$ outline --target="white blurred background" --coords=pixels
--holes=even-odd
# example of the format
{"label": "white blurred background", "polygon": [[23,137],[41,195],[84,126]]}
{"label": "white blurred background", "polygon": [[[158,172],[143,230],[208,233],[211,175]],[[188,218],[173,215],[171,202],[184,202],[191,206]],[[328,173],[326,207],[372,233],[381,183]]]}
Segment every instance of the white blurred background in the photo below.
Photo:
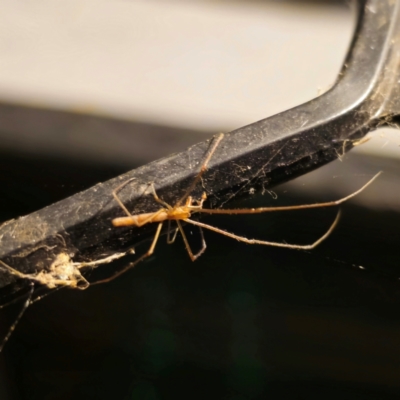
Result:
{"label": "white blurred background", "polygon": [[256,1],[226,1],[198,0],[194,1],[142,0],[111,1],[97,0],[36,0],[32,2],[9,0],[0,0],[0,99],[42,107],[93,113],[180,127],[214,131],[231,130],[293,107],[313,98],[326,89],[334,82],[343,62],[355,24],[355,15],[344,2]]}

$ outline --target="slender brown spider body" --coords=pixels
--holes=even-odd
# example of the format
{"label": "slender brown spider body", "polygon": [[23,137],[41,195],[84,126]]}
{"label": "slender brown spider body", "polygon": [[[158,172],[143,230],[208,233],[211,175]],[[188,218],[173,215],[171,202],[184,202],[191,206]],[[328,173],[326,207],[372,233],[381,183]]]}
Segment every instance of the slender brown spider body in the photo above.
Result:
{"label": "slender brown spider body", "polygon": [[133,226],[140,227],[148,223],[161,222],[168,220],[185,220],[191,217],[192,213],[201,212],[202,210],[202,204],[207,198],[204,192],[201,201],[196,205],[193,204],[193,200],[191,196],[189,196],[185,205],[181,206],[162,208],[155,212],[145,213],[129,216],[116,218],[112,220],[112,224],[116,227],[129,226]]}
{"label": "slender brown spider body", "polygon": [[[203,209],[203,204],[207,197],[204,192],[199,200],[194,200],[190,194],[207,169],[209,162],[224,136],[222,133],[217,136],[202,165],[198,174],[183,196],[173,207],[158,197],[153,184],[151,188],[155,201],[163,205],[160,209],[154,212],[132,215],[119,198],[117,194],[122,188],[128,184],[131,180],[126,181],[113,191],[114,197],[126,214],[126,216],[113,219],[112,224],[116,227],[134,226],[141,227],[150,223],[159,223],[150,247],[147,252],[121,270],[110,277],[93,283],[103,283],[114,279],[144,259],[148,257],[153,253],[160,235],[163,224],[167,220],[170,228],[170,221],[174,220],[178,225],[171,239],[169,228],[166,242],[173,243],[179,230],[183,239],[187,251],[193,262],[206,250],[206,245],[201,227],[245,243],[271,246],[301,250],[309,250],[315,248],[331,234],[338,222],[340,215],[340,210],[334,221],[326,232],[313,243],[303,245],[275,242],[248,238],[231,233],[210,225],[195,221],[190,218],[194,213],[217,214],[256,214],[268,212],[309,209],[336,206],[359,194],[377,178],[380,173],[377,174],[358,190],[347,196],[338,200],[320,203],[302,205],[275,207],[267,207],[240,209]],[[182,226],[181,221],[200,227],[202,246],[199,252],[195,254],[192,251]]]}

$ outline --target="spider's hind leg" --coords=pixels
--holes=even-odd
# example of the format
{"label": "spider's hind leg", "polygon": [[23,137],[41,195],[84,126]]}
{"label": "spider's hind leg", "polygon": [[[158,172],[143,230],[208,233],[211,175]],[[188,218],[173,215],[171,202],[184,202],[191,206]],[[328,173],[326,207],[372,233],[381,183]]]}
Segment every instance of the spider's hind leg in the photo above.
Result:
{"label": "spider's hind leg", "polygon": [[127,215],[127,216],[132,217],[132,215],[123,203],[119,197],[117,193],[124,187],[134,179],[135,178],[129,179],[128,180],[124,182],[111,192],[114,198]]}
{"label": "spider's hind leg", "polygon": [[192,251],[188,241],[187,237],[179,220],[176,220],[177,224],[180,231],[187,251],[192,261],[194,261],[203,254],[207,247],[204,237],[203,231],[202,230],[200,226],[200,231],[202,242],[202,246],[200,250],[195,254]]}
{"label": "spider's hind leg", "polygon": [[113,280],[134,267],[140,262],[152,255],[158,241],[163,224],[161,221],[158,225],[157,229],[150,247],[147,252],[131,263],[130,262],[127,266],[111,275],[110,277],[92,282],[90,282],[90,285],[100,284],[109,282]]}
{"label": "spider's hind leg", "polygon": [[171,239],[171,220],[168,220],[167,240],[167,244],[171,244],[175,242],[179,228],[175,228],[175,231]]}
{"label": "spider's hind leg", "polygon": [[31,303],[31,301],[35,286],[34,287],[34,282],[31,282],[30,285],[31,287],[29,293],[25,302],[21,310],[17,316],[14,322],[9,329],[8,332],[2,341],[0,345],[0,353],[11,336],[17,325],[27,309]]}
{"label": "spider's hind leg", "polygon": [[165,207],[170,210],[173,208],[167,203],[161,199],[159,197],[156,192],[155,187],[153,181],[150,185],[151,189],[152,189],[152,193],[156,202],[157,202]]}

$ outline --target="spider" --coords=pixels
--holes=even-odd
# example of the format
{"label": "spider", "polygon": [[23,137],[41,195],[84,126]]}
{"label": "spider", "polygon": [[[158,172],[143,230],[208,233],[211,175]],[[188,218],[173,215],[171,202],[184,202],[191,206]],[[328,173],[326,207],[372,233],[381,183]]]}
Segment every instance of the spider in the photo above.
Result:
{"label": "spider", "polygon": [[[126,216],[113,219],[112,224],[116,227],[133,226],[140,227],[150,223],[158,223],[154,237],[148,250],[136,260],[107,278],[89,283],[80,272],[80,268],[91,267],[110,262],[123,256],[128,253],[119,253],[97,260],[89,262],[73,262],[67,254],[63,253],[58,255],[48,270],[30,274],[22,273],[6,264],[0,260],[0,267],[18,278],[28,281],[30,288],[23,306],[19,314],[0,345],[0,353],[28,307],[54,291],[66,287],[77,289],[85,289],[90,285],[108,282],[116,278],[146,258],[152,255],[157,244],[164,222],[168,221],[167,243],[173,243],[180,232],[190,258],[194,262],[206,249],[206,244],[203,233],[202,228],[207,229],[248,244],[255,244],[302,250],[313,249],[328,237],[336,226],[340,216],[340,210],[328,230],[317,240],[311,244],[302,245],[274,242],[248,238],[231,233],[210,225],[189,218],[195,213],[216,214],[254,214],[268,212],[308,209],[333,206],[338,205],[359,194],[381,174],[377,174],[358,190],[347,196],[335,201],[311,204],[290,206],[234,209],[209,209],[203,208],[203,204],[207,198],[205,191],[197,201],[190,194],[201,179],[207,169],[209,162],[223,138],[224,134],[220,133],[215,139],[203,162],[199,172],[183,196],[172,206],[159,198],[153,184],[149,185],[154,198],[162,207],[154,212],[132,215],[119,198],[117,193],[132,180],[125,181],[112,192],[113,196],[126,214]],[[202,247],[195,255],[192,251],[182,225],[181,221],[200,227]],[[36,283],[51,291],[39,296],[33,297]],[[170,223],[173,219],[178,226],[171,238]],[[22,296],[17,298],[6,304],[0,306],[2,308],[19,300]]]}
{"label": "spider", "polygon": [[[303,245],[274,242],[247,238],[189,218],[195,213],[214,214],[254,214],[277,211],[299,210],[335,206],[339,205],[362,192],[366,188],[379,176],[381,172],[377,174],[358,190],[349,195],[338,200],[312,204],[288,206],[233,209],[209,209],[203,208],[203,204],[207,197],[205,191],[197,201],[190,194],[201,179],[208,167],[209,162],[223,138],[225,134],[221,133],[216,137],[205,158],[198,174],[183,196],[172,206],[158,197],[153,183],[150,187],[155,201],[161,205],[160,209],[154,212],[132,215],[118,196],[118,192],[129,183],[132,179],[125,181],[112,192],[113,196],[127,216],[112,219],[113,227],[123,227],[130,226],[141,227],[150,223],[158,223],[152,242],[148,250],[136,260],[107,278],[90,283],[95,284],[108,282],[116,278],[142,261],[153,254],[159,238],[164,222],[168,221],[167,243],[172,244],[175,240],[178,232],[180,232],[190,259],[194,262],[206,249],[206,242],[201,228],[207,229],[248,244],[254,244],[301,250],[309,250],[315,248],[331,234],[338,222],[340,215],[340,210],[334,221],[326,232],[318,239],[314,243]],[[200,227],[202,247],[195,255],[190,246],[186,235],[183,229],[181,221]],[[170,221],[175,220],[177,227],[171,238]]]}

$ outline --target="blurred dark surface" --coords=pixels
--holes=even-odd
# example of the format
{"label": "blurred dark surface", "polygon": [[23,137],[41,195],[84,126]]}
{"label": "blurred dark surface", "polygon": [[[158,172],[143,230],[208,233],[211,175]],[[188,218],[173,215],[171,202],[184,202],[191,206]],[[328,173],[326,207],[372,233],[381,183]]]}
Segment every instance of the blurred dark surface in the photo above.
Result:
{"label": "blurred dark surface", "polygon": [[[284,398],[371,399],[398,398],[400,365],[400,292],[398,267],[399,215],[393,211],[376,211],[346,203],[340,224],[329,239],[311,253],[245,245],[206,231],[207,251],[197,262],[191,262],[180,239],[168,246],[162,238],[153,256],[122,277],[106,285],[95,286],[85,291],[62,290],[31,306],[21,321],[2,353],[1,384],[11,399],[155,399],[186,398],[245,399]],[[0,162],[2,185],[1,220],[23,215],[120,173],[121,167],[93,163],[59,160],[41,155],[39,159],[25,154],[3,153]],[[246,236],[298,243],[309,243],[325,231],[334,218],[335,210],[316,210],[260,216],[205,217],[206,222]],[[279,205],[326,200],[327,194],[297,198],[289,184],[276,189]],[[1,336],[5,335],[22,305],[18,304],[1,310]],[[232,203],[231,206],[278,204],[267,194],[254,196],[250,203]],[[366,180],[363,176],[352,177],[355,191]],[[327,178],[332,178],[332,169],[326,169]],[[193,231],[193,242],[198,239],[197,232]],[[137,252],[147,251],[145,243]]]}

